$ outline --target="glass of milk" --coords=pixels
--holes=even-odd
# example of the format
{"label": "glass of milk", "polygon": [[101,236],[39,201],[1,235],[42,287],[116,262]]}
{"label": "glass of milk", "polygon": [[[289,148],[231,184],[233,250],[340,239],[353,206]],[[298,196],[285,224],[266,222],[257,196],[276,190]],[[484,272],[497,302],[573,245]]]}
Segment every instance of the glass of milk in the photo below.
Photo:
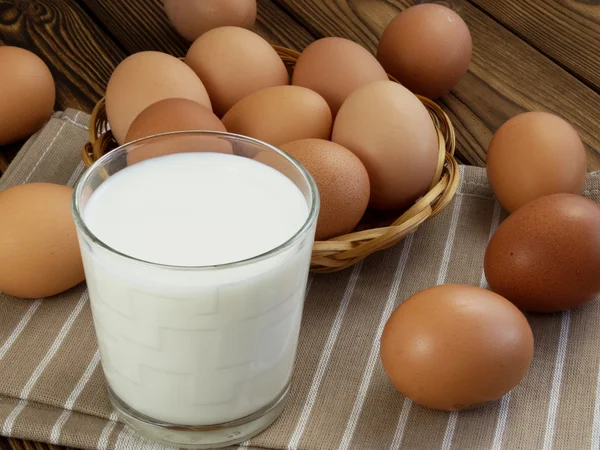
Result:
{"label": "glass of milk", "polygon": [[121,419],[145,437],[171,445],[192,448],[216,448],[239,443],[267,428],[284,409],[294,363],[319,205],[318,190],[310,175],[300,164],[277,148],[253,139],[227,133],[193,131],[162,134],[134,141],[111,151],[91,166],[78,181],[73,198],[73,215],[76,222],[101,360],[112,402]]}

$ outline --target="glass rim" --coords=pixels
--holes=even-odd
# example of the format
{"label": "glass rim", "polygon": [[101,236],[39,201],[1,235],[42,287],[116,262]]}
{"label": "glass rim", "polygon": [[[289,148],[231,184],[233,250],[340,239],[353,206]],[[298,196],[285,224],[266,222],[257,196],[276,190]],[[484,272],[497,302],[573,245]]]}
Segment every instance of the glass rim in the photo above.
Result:
{"label": "glass rim", "polygon": [[[313,178],[306,168],[295,159],[278,148],[261,140],[242,135],[227,132],[200,130],[190,130],[161,133],[141,138],[121,145],[105,154],[84,171],[77,181],[73,192],[71,204],[72,213],[77,229],[83,233],[85,237],[93,243],[118,256],[151,267],[182,271],[205,271],[226,269],[240,267],[268,259],[285,251],[303,239],[316,222],[318,217],[320,206],[320,199],[317,186]],[[311,195],[311,202],[308,215],[303,224],[292,236],[279,245],[258,255],[240,260],[220,264],[191,266],[185,265],[175,265],[153,262],[129,255],[113,248],[97,237],[88,227],[81,213],[81,200],[83,187],[92,174],[123,153],[132,145],[154,140],[161,137],[179,135],[200,135],[222,137],[231,141],[235,140],[255,145],[277,153],[289,162],[302,176],[308,185]]]}

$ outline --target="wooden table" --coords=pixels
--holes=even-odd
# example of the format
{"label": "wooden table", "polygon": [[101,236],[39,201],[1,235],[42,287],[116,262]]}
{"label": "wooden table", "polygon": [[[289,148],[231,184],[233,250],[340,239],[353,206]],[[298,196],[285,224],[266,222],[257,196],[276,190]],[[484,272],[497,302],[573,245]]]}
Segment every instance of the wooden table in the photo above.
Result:
{"label": "wooden table", "polygon": [[[589,170],[600,170],[600,0],[451,0],[470,28],[474,44],[471,68],[459,85],[439,102],[451,118],[457,131],[459,160],[466,163],[483,166],[488,143],[494,131],[511,116],[527,110],[545,110],[559,114],[576,127],[588,151]],[[25,47],[39,54],[52,70],[57,86],[57,110],[72,107],[89,112],[103,95],[112,70],[126,55],[143,50],[158,50],[182,57],[189,45],[174,32],[163,13],[160,0],[0,0],[0,44]],[[373,52],[384,28],[398,11],[413,3],[407,0],[258,0],[259,10],[255,30],[272,43],[300,50],[315,39],[326,36],[342,36],[360,43]],[[47,449],[47,445],[0,439],[0,448]],[[12,159],[22,143],[0,148],[0,167]]]}

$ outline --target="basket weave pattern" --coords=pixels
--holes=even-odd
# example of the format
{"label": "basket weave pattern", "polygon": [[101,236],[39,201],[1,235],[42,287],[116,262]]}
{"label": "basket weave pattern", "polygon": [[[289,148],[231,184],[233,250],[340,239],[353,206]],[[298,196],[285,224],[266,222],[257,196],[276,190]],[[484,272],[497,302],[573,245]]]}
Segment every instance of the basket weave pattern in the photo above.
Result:
{"label": "basket weave pattern", "polygon": [[[459,182],[459,172],[457,163],[454,157],[455,147],[455,132],[449,118],[437,104],[428,98],[417,96],[428,110],[437,132],[439,156],[437,170],[430,191],[397,218],[384,226],[364,229],[324,241],[315,241],[311,263],[311,271],[315,273],[325,273],[338,271],[351,266],[373,253],[397,244],[427,220],[440,212],[453,198]],[[93,110],[89,128],[90,140],[82,150],[82,158],[87,168],[102,156],[118,146],[109,129],[104,100],[102,98]],[[291,74],[299,56],[298,52],[283,47],[273,46]],[[397,82],[393,77],[389,76],[390,80]]]}

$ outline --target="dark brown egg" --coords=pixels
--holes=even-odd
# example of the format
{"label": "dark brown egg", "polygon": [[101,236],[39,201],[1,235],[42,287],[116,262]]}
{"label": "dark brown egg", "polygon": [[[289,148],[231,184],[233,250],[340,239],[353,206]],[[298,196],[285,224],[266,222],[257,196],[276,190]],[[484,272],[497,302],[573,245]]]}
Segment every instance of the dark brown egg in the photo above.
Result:
{"label": "dark brown egg", "polygon": [[384,368],[390,380],[399,392],[420,405],[434,409],[451,411],[473,408],[498,399],[511,390],[523,379],[527,372],[533,357],[533,334],[525,317],[515,306],[501,296],[487,290],[468,285],[443,285],[424,290],[414,295],[397,308],[388,320],[381,338],[380,353]]}
{"label": "dark brown egg", "polygon": [[555,194],[536,199],[520,208],[510,216],[498,227],[487,248],[484,263],[486,277],[492,290],[505,297],[522,310],[533,312],[554,312],[576,307],[593,299],[600,291],[600,205],[584,197],[573,194]]}
{"label": "dark brown egg", "polygon": [[225,127],[215,114],[208,108],[192,100],[181,98],[168,98],[154,103],[149,106],[140,113],[132,123],[126,135],[125,142],[128,142],[157,134],[177,131],[204,130],[226,132]]}
{"label": "dark brown egg", "polygon": [[438,4],[429,3],[413,6],[400,13],[386,28],[379,43],[377,57],[387,72],[391,74],[414,93],[433,98],[446,94],[458,83],[470,65],[472,49],[472,40],[468,27],[459,15],[451,9]]}

